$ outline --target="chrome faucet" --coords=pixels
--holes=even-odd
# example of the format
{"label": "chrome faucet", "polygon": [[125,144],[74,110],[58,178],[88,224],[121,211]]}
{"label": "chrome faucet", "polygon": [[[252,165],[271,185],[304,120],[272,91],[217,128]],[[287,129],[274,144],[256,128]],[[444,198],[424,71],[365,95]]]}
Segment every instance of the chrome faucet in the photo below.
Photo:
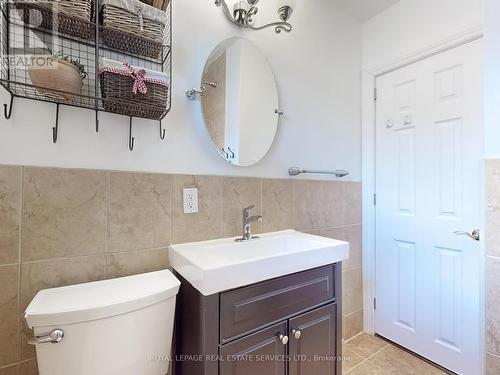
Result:
{"label": "chrome faucet", "polygon": [[250,241],[249,240],[257,239],[260,238],[256,236],[252,236],[251,231],[251,224],[254,222],[262,220],[262,216],[261,215],[257,215],[251,216],[251,212],[253,208],[255,208],[254,204],[252,206],[245,208],[242,210],[242,214],[243,220],[242,219],[243,229],[243,233],[241,238],[236,238],[236,242]]}

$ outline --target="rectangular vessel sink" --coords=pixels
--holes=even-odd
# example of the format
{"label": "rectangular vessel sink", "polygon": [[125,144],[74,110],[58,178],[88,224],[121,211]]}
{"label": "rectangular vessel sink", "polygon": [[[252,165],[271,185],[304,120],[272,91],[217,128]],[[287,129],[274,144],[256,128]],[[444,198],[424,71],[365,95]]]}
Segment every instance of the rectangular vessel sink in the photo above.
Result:
{"label": "rectangular vessel sink", "polygon": [[291,230],[262,234],[260,239],[244,242],[237,242],[232,238],[182,244],[170,246],[170,259],[172,267],[202,294],[206,296],[273,278],[346,260],[349,256],[349,244],[343,241],[307,234]]}

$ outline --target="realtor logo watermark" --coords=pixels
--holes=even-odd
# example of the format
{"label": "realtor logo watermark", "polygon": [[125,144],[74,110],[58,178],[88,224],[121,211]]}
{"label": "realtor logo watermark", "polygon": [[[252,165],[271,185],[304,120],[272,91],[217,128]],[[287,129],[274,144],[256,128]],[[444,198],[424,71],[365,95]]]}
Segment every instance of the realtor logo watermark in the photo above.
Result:
{"label": "realtor logo watermark", "polygon": [[[3,66],[18,67],[22,69],[31,68],[49,69],[54,68],[57,64],[57,60],[53,55],[57,52],[62,50],[62,39],[57,37],[58,21],[58,13],[60,5],[58,0],[0,0],[0,4],[3,10],[8,16],[8,23],[5,17],[1,17],[1,24],[2,30],[8,29],[7,36],[9,45],[8,51],[2,51],[1,57]],[[42,29],[46,30],[49,26],[53,29],[54,33],[39,33],[38,30]]]}
{"label": "realtor logo watermark", "polygon": [[347,359],[346,357],[342,356],[321,355],[319,354],[311,356],[301,355],[225,355],[227,356],[219,355],[176,355],[174,358],[169,355],[163,354],[154,354],[149,357],[151,362],[162,362],[166,361],[168,362],[172,361],[179,362],[332,362],[343,361]]}
{"label": "realtor logo watermark", "polygon": [[10,66],[14,66],[28,68],[50,69],[55,67],[57,59],[51,56],[34,56],[12,55],[7,56],[3,56],[2,59],[3,59],[2,63]]}

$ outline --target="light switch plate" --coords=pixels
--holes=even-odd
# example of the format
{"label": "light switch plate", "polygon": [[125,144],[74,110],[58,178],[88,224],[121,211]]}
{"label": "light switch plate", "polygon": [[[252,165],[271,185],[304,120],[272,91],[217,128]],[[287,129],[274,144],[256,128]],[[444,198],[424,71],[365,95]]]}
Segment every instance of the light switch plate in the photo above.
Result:
{"label": "light switch plate", "polygon": [[198,211],[198,189],[196,188],[185,188],[183,189],[183,193],[184,213],[186,214],[197,213]]}

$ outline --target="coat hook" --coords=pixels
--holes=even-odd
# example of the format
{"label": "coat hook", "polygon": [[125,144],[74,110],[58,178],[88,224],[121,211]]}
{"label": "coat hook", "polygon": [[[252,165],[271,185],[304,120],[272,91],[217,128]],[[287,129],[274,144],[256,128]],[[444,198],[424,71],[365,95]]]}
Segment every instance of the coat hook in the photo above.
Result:
{"label": "coat hook", "polygon": [[59,104],[60,103],[56,104],[56,122],[54,127],[52,127],[52,133],[53,143],[55,143],[57,142],[58,134],[59,113]]}
{"label": "coat hook", "polygon": [[161,140],[164,140],[166,135],[166,129],[162,129],[162,122],[160,119],[159,124],[160,132],[160,136]]}
{"label": "coat hook", "polygon": [[284,112],[283,111],[279,109],[275,109],[275,113],[279,115],[279,116],[283,116],[284,114]]}
{"label": "coat hook", "polygon": [[10,119],[12,114],[13,104],[14,94],[13,96],[10,92],[11,99],[10,97],[10,106],[9,106],[6,104],[4,104],[4,115],[7,120],[9,120]]}
{"label": "coat hook", "polygon": [[223,155],[226,159],[229,159],[229,154],[225,151],[224,147],[220,149],[222,150],[221,151]]}
{"label": "coat hook", "polygon": [[132,151],[134,147],[134,143],[135,139],[136,138],[132,137],[132,116],[130,116],[129,131],[129,150]]}

